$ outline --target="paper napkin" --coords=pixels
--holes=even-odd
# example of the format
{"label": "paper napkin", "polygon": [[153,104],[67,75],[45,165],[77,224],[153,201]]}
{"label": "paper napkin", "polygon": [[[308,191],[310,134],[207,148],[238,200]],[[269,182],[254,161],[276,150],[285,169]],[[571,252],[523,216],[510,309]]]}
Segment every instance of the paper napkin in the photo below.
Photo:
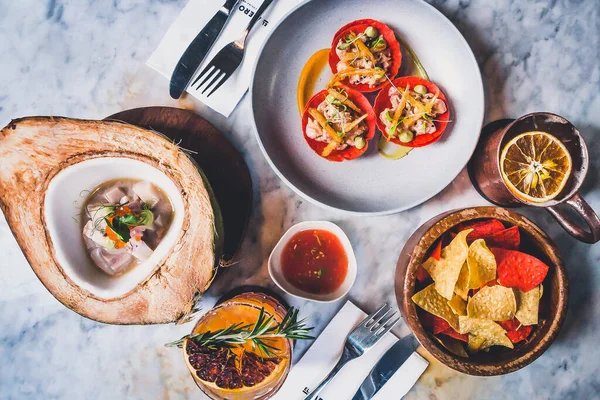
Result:
{"label": "paper napkin", "polygon": [[[245,56],[242,64],[223,86],[208,98],[192,87],[187,88],[188,93],[222,115],[228,117],[248,90],[252,71],[260,48],[271,30],[284,15],[303,0],[276,0],[268,8],[259,22],[255,25],[248,38]],[[190,0],[167,32],[146,64],[169,80],[181,56],[192,41],[201,30],[222,6],[225,0]],[[194,81],[208,63],[225,45],[239,38],[262,1],[258,0],[240,0],[235,6],[230,18],[224,29],[190,83]]]}
{"label": "paper napkin", "polygon": [[[285,383],[276,395],[273,400],[303,400],[311,389],[317,386],[336,364],[342,352],[345,339],[352,329],[360,323],[367,315],[352,303],[349,300],[316,340],[303,357],[292,369]],[[348,363],[326,387],[318,396],[324,400],[350,400],[354,395],[375,364],[383,355],[398,339],[395,335],[388,333],[381,339],[379,343],[363,356]],[[383,400],[400,399],[409,391],[428,366],[428,362],[415,352],[406,361],[375,396],[373,400]]]}

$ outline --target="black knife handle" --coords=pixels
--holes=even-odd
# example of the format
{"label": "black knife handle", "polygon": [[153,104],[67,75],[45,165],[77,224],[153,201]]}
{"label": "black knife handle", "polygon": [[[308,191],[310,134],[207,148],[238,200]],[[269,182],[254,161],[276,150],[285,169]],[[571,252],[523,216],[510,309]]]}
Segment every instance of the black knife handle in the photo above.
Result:
{"label": "black knife handle", "polygon": [[182,55],[173,72],[170,83],[170,96],[177,100],[181,95],[194,74],[214,44],[229,17],[232,8],[237,2],[237,0],[228,0],[202,30],[194,39]]}

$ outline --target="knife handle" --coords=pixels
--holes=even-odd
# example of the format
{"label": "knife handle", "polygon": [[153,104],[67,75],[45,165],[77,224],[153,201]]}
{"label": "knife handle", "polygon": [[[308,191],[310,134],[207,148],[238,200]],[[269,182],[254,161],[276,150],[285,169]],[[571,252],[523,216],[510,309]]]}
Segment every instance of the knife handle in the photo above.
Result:
{"label": "knife handle", "polygon": [[318,400],[318,395],[322,390],[336,375],[348,362],[356,358],[356,355],[352,353],[345,347],[344,348],[341,358],[331,371],[323,380],[304,400]]}

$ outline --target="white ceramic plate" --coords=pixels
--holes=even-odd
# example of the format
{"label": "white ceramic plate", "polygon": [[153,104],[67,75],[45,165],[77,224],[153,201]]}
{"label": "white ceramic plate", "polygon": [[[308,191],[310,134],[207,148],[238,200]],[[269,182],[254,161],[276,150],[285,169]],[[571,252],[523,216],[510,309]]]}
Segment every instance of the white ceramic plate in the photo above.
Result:
{"label": "white ceramic plate", "polygon": [[[311,0],[302,4],[287,14],[273,31],[263,46],[256,64],[250,90],[253,112],[253,118],[260,147],[272,168],[287,185],[307,200],[327,208],[365,215],[380,215],[403,211],[424,202],[438,193],[456,177],[468,161],[478,141],[484,114],[484,95],[480,72],[473,53],[459,31],[437,10],[421,0]],[[371,18],[384,22],[413,48],[427,71],[431,80],[439,86],[448,98],[452,121],[439,141],[429,146],[415,150],[402,160],[390,161],[377,154],[376,137],[369,143],[369,150],[361,158],[340,163],[329,162],[313,152],[302,137],[301,119],[296,102],[297,84],[303,66],[316,51],[329,47],[335,32],[349,21]],[[324,87],[327,77],[322,77],[318,87]]]}

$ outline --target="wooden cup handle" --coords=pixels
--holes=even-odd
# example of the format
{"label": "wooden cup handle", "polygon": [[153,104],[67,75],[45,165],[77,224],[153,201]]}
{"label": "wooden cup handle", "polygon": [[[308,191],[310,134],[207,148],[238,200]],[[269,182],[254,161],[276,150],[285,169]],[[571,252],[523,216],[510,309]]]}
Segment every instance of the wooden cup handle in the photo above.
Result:
{"label": "wooden cup handle", "polygon": [[588,230],[583,229],[574,222],[561,210],[555,206],[547,207],[546,209],[568,233],[577,239],[583,242],[592,244],[600,241],[600,219],[588,203],[577,193],[565,202],[580,215],[584,219],[590,229]]}

